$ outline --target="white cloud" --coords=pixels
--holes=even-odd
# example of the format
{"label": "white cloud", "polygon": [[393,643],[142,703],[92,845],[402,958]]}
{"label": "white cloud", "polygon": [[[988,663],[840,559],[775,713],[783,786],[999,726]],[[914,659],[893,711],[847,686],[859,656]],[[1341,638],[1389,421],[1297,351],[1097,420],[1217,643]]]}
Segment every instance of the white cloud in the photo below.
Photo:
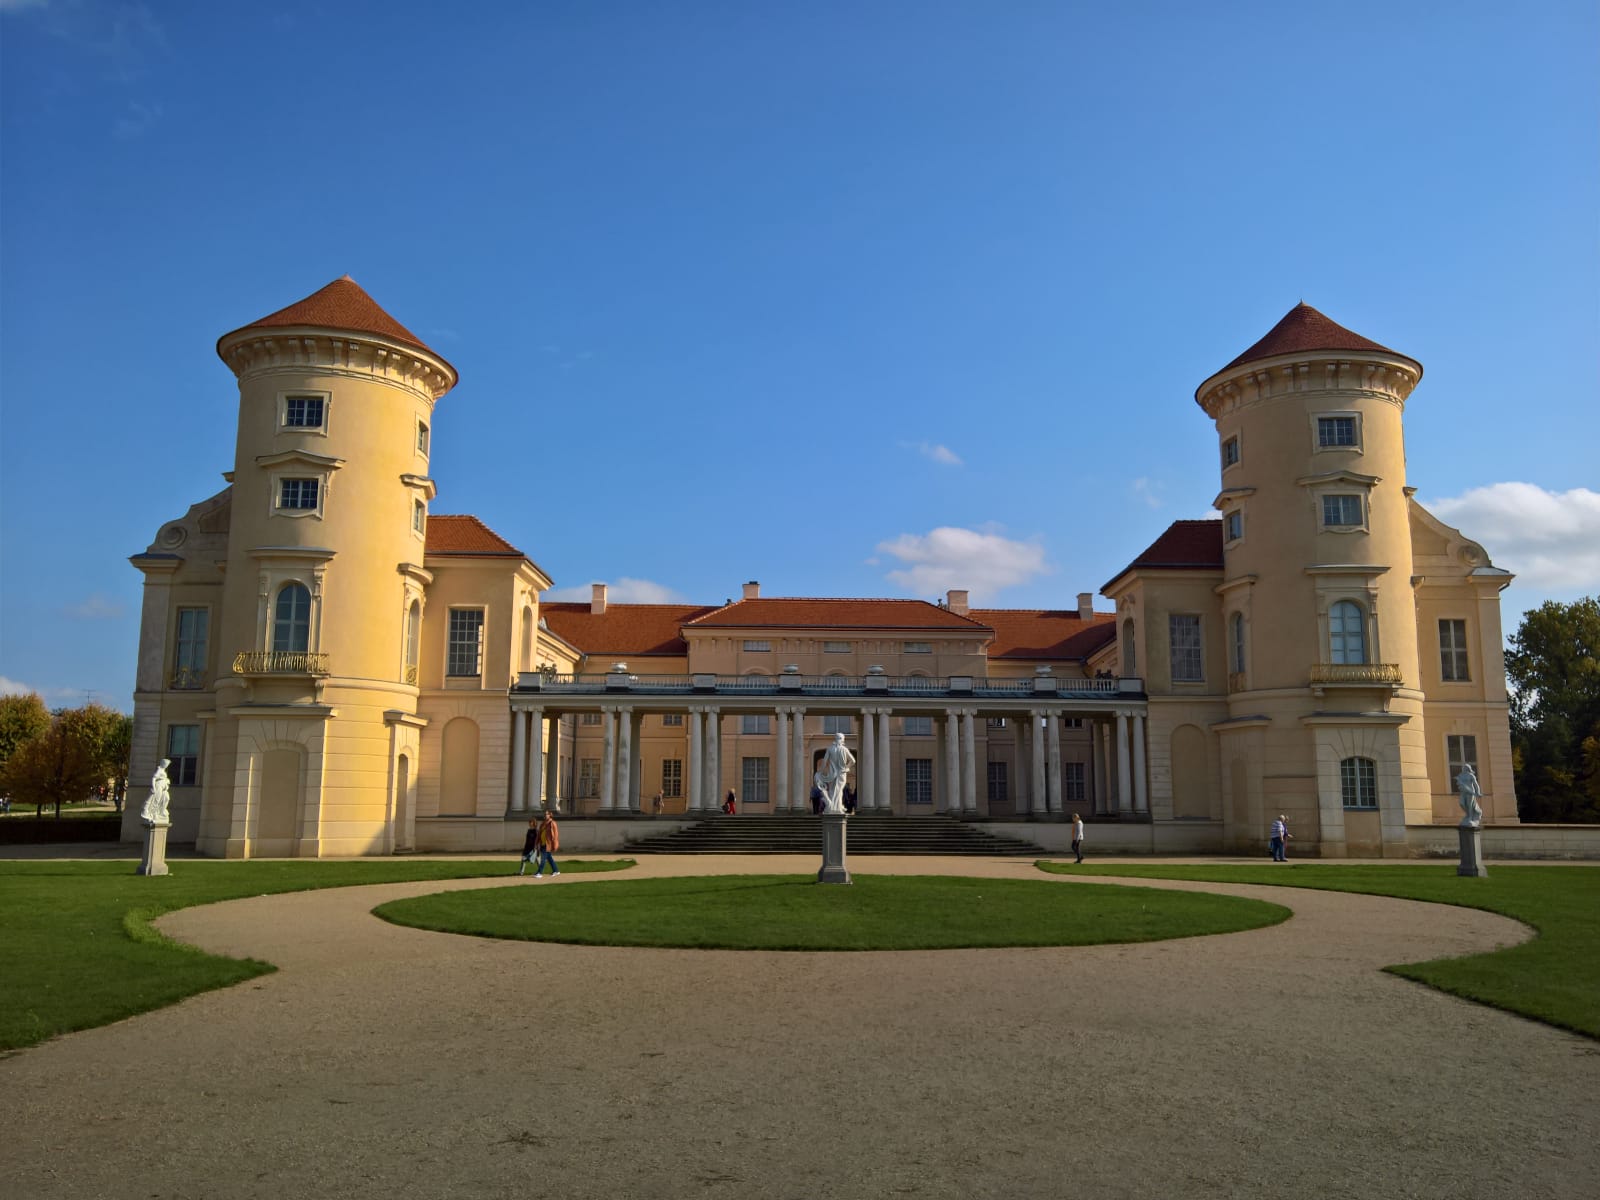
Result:
{"label": "white cloud", "polygon": [[[668,586],[647,580],[624,577],[607,584],[607,603],[650,604],[683,603],[687,602],[681,594]],[[588,602],[592,594],[590,584],[570,587],[552,589],[542,594],[542,600],[554,602]]]}
{"label": "white cloud", "polygon": [[68,606],[64,611],[67,616],[83,620],[108,620],[121,619],[127,610],[123,604],[101,593],[94,593],[79,604]]}
{"label": "white cloud", "polygon": [[4,676],[0,676],[0,696],[27,695],[38,690],[30,686]]}
{"label": "white cloud", "polygon": [[963,459],[945,445],[922,442],[900,442],[902,448],[913,450],[936,463],[948,466],[964,466]]}
{"label": "white cloud", "polygon": [[951,588],[968,589],[973,603],[988,603],[999,590],[1029,581],[1051,571],[1042,545],[1037,542],[1012,540],[1000,535],[998,525],[987,525],[978,530],[943,526],[924,534],[904,534],[879,544],[875,549],[900,561],[904,566],[886,573],[889,580],[922,596],[938,595]]}
{"label": "white cloud", "polygon": [[1486,548],[1495,564],[1517,573],[1518,592],[1600,593],[1600,493],[1583,487],[1555,493],[1528,482],[1503,482],[1472,489],[1456,497],[1421,501],[1424,507]]}
{"label": "white cloud", "polygon": [[79,688],[56,686],[38,687],[0,675],[0,696],[38,694],[48,706],[66,705],[77,706],[86,702],[86,696],[94,698],[96,693]]}
{"label": "white cloud", "polygon": [[1161,485],[1154,483],[1147,477],[1139,477],[1132,481],[1132,491],[1152,509],[1163,507],[1164,502],[1160,495]]}
{"label": "white cloud", "polygon": [[0,13],[18,12],[32,8],[44,7],[50,0],[0,0]]}
{"label": "white cloud", "polygon": [[161,105],[157,103],[147,104],[135,101],[128,104],[122,115],[116,118],[113,124],[113,133],[116,138],[125,141],[136,140],[150,130],[162,116],[164,111]]}

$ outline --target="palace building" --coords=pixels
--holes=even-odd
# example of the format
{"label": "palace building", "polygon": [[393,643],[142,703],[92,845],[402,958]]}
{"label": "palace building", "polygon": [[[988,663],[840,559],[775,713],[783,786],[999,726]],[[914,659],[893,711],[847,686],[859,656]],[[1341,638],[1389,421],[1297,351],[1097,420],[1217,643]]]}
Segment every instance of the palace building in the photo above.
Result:
{"label": "palace building", "polygon": [[1217,430],[1219,520],[1177,521],[1100,589],[1115,611],[1096,612],[1087,591],[1057,610],[974,608],[959,589],[943,599],[764,597],[755,581],[723,605],[611,604],[601,583],[586,604],[541,601],[552,577],[474,516],[434,514],[429,462],[436,403],[457,382],[456,370],[346,278],[220,338],[217,354],[239,380],[237,450],[224,489],[164,525],[133,563],[146,577],[135,697],[133,779],[123,836],[135,841],[147,782],[160,759],[170,758],[172,839],[224,857],[381,855],[409,850],[510,850],[540,806],[587,819],[567,843],[606,850],[646,823],[709,817],[731,789],[743,817],[807,810],[815,759],[838,732],[856,755],[859,809],[904,818],[948,814],[1028,837],[1077,811],[1097,823],[1100,846],[1144,852],[1257,852],[1275,816],[1286,814],[1300,855],[1411,856],[1433,828],[1459,820],[1453,776],[1474,763],[1487,825],[1516,824],[1498,596],[1512,576],[1416,502],[1405,475],[1402,411],[1423,367],[1300,304],[1195,393]]}

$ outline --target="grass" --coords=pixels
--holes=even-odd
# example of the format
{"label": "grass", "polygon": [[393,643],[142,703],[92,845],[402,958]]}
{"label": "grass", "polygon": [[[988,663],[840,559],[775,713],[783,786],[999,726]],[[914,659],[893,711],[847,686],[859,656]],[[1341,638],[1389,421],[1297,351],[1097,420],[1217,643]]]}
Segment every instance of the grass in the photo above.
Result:
{"label": "grass", "polygon": [[1600,1039],[1600,866],[1493,866],[1487,878],[1457,877],[1454,865],[1381,866],[1302,864],[1286,866],[1072,866],[1064,863],[1040,862],[1045,871],[1298,887],[1388,896],[1481,909],[1514,918],[1539,930],[1538,938],[1516,946],[1477,955],[1390,966],[1386,970],[1452,994]]}
{"label": "grass", "polygon": [[1283,906],[1237,898],[1120,887],[1062,887],[1041,881],[985,880],[950,877],[857,876],[852,886],[819,886],[811,876],[726,876],[618,881],[584,888],[537,885],[397,900],[378,906],[377,915],[397,923],[448,932],[499,938],[596,945],[780,951],[846,951],[1078,945],[1147,941],[1236,931],[1275,924],[1291,915]]}
{"label": "grass", "polygon": [[[5,924],[0,943],[0,1051],[29,1046],[59,1034],[99,1026],[275,970],[269,963],[215,956],[167,939],[149,925],[153,919],[176,909],[242,897],[330,887],[513,874],[517,862],[499,861],[384,860],[352,862],[276,861],[247,862],[177,861],[167,877],[139,877],[134,862],[41,861],[0,863],[0,918]],[[631,863],[562,861],[563,871],[608,870]]]}

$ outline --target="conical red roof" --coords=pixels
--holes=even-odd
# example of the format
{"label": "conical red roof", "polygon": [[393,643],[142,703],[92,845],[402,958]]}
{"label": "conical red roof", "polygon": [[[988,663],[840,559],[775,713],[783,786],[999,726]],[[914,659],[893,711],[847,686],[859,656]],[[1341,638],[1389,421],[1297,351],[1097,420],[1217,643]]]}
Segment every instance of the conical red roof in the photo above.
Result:
{"label": "conical red roof", "polygon": [[1330,350],[1374,352],[1413,360],[1341,326],[1311,306],[1301,302],[1292,309],[1261,339],[1225,366],[1221,371],[1227,371],[1242,364],[1279,355]]}
{"label": "conical red roof", "polygon": [[219,341],[219,345],[236,334],[257,328],[314,327],[376,335],[415,347],[437,357],[436,353],[377,304],[349,275],[332,282],[308,297],[226,334]]}

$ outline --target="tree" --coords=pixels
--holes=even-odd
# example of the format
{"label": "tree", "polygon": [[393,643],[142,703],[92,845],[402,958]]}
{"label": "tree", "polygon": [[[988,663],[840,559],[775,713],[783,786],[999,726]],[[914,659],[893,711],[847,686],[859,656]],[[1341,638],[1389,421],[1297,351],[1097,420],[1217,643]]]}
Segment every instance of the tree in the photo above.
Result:
{"label": "tree", "polygon": [[0,790],[13,798],[36,805],[36,815],[41,815],[44,804],[53,803],[58,818],[62,802],[82,801],[96,785],[105,782],[101,754],[97,744],[63,714],[57,714],[44,733],[20,746],[0,769]]}
{"label": "tree", "polygon": [[50,726],[51,716],[38,694],[0,696],[0,770],[19,747],[44,733]]}
{"label": "tree", "polygon": [[89,704],[81,708],[60,713],[61,721],[66,722],[72,734],[92,749],[100,769],[100,776],[95,786],[105,786],[119,811],[126,786],[131,745],[132,718],[99,704]]}
{"label": "tree", "polygon": [[1526,614],[1505,655],[1507,676],[1512,689],[1511,708],[1513,745],[1521,765],[1516,775],[1520,817],[1530,821],[1600,822],[1600,601],[1587,596],[1569,604],[1549,601]]}

